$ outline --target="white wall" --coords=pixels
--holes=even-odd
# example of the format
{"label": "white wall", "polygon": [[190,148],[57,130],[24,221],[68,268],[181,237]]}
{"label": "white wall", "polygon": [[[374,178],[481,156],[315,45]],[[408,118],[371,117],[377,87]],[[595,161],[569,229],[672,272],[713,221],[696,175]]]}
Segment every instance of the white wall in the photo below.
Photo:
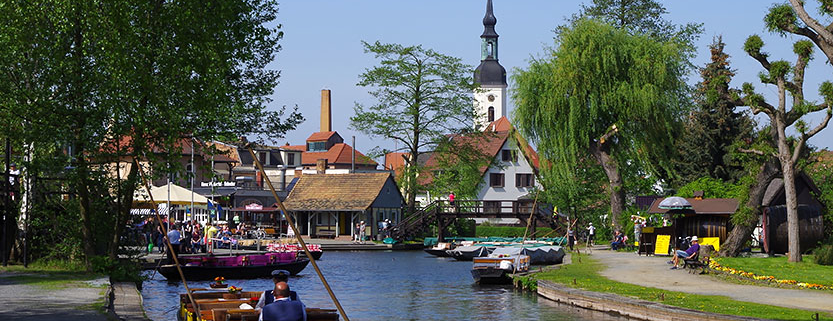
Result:
{"label": "white wall", "polygon": [[[525,195],[533,190],[533,187],[516,187],[515,180],[515,174],[534,174],[533,168],[520,151],[514,140],[510,138],[506,141],[500,150],[514,150],[517,154],[517,162],[501,162],[502,152],[499,152],[495,160],[499,166],[491,166],[484,175],[480,190],[477,195],[477,199],[486,200],[516,200],[520,197]],[[490,173],[504,173],[504,187],[490,187]],[[533,184],[540,189],[539,181],[536,177]]]}

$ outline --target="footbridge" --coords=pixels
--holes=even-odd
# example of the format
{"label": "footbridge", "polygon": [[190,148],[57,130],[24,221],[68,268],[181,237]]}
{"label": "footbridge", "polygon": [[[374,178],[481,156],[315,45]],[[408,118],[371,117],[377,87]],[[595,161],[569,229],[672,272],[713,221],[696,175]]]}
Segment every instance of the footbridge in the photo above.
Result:
{"label": "footbridge", "polygon": [[438,228],[438,241],[443,242],[445,228],[457,219],[462,218],[516,218],[524,225],[530,227],[530,235],[534,234],[536,226],[541,222],[554,229],[559,228],[551,206],[544,204],[539,204],[526,200],[456,200],[453,205],[448,201],[435,201],[417,211],[403,220],[393,227],[392,235],[394,239],[401,240],[418,235],[434,223]]}

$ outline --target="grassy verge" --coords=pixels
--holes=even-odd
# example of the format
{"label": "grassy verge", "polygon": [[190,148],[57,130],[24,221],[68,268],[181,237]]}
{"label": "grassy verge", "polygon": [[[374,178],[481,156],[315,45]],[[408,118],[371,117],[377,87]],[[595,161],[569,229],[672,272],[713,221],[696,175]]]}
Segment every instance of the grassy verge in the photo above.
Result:
{"label": "grassy verge", "polygon": [[787,261],[787,257],[777,257],[745,258],[741,257],[729,258],[714,258],[722,266],[753,273],[760,276],[772,276],[780,280],[793,280],[800,282],[819,284],[833,287],[833,267],[819,265],[814,263],[812,256],[806,254],[801,262],[795,263],[791,263]]}
{"label": "grassy verge", "polygon": [[[669,305],[723,314],[785,320],[809,320],[815,312],[785,308],[753,303],[736,301],[724,296],[711,296],[669,291],[613,281],[599,275],[599,271],[605,267],[591,257],[583,256],[580,261],[574,258],[572,264],[566,265],[561,268],[536,274],[537,279],[547,280],[575,288],[597,292],[612,293],[627,297],[650,301],[658,302]],[[833,320],[833,315],[820,315],[820,320]]]}
{"label": "grassy verge", "polygon": [[17,283],[22,284],[38,286],[43,288],[52,290],[70,287],[96,287],[85,282],[106,276],[98,273],[85,272],[83,265],[70,263],[63,261],[35,261],[27,269],[21,265],[10,265],[6,267],[0,267],[0,273],[3,273],[5,279],[13,280]]}

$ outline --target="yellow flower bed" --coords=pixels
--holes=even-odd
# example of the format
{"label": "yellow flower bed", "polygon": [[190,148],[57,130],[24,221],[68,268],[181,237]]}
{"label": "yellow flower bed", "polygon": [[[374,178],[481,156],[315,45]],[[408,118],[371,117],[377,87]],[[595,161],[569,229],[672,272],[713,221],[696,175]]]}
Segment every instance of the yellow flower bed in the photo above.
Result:
{"label": "yellow flower bed", "polygon": [[755,280],[773,282],[779,284],[795,285],[804,288],[826,290],[833,290],[833,286],[829,286],[803,282],[798,282],[795,280],[781,280],[777,279],[773,276],[760,276],[753,273],[722,266],[714,260],[711,260],[709,264],[709,268],[714,270]]}

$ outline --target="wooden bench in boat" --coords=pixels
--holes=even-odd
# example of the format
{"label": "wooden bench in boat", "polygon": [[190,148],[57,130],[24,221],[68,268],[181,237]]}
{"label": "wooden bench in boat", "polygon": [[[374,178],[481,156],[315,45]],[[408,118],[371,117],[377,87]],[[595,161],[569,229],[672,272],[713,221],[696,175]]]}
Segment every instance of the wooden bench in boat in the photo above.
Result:
{"label": "wooden bench in boat", "polygon": [[[239,308],[241,304],[246,303],[255,306],[259,297],[263,292],[249,291],[240,292],[241,299],[223,299],[223,294],[228,292],[196,288],[198,289],[191,289],[191,294],[200,309],[200,318],[203,320],[214,320],[218,321],[233,320],[258,320],[259,314],[256,310]],[[339,320],[339,315],[336,310],[332,309],[306,308],[308,321],[314,321],[319,320],[324,321],[335,320]],[[182,309],[180,317],[184,320],[194,320],[194,309],[187,294],[180,294],[181,309]]]}

